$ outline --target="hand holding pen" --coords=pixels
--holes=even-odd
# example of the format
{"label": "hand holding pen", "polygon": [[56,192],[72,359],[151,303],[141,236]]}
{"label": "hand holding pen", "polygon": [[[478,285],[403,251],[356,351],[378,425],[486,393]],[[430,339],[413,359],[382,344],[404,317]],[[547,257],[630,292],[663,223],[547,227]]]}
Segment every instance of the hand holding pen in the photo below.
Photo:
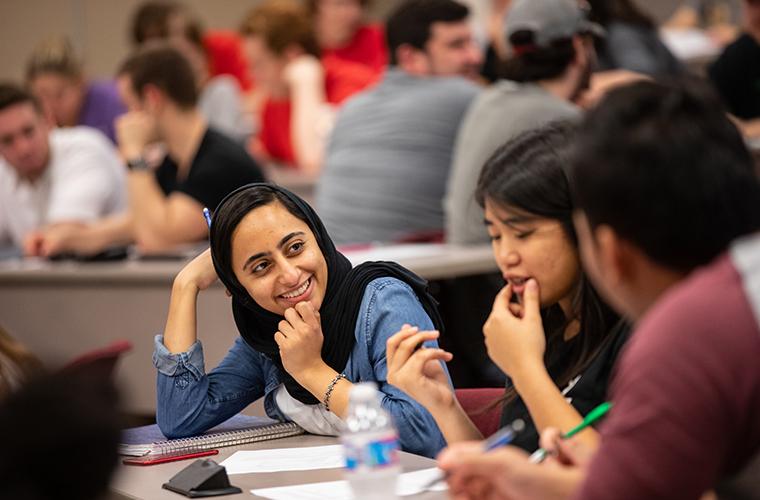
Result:
{"label": "hand holding pen", "polygon": [[[612,406],[612,402],[606,402],[599,405],[586,415],[582,422],[565,433],[560,434],[560,439],[567,439],[571,438],[577,434],[598,421],[608,413]],[[529,458],[530,463],[541,463],[551,454],[544,448],[538,448]]]}
{"label": "hand holding pen", "polygon": [[[517,419],[510,424],[506,426],[491,436],[483,442],[482,446],[483,452],[489,452],[507,445],[511,443],[519,433],[525,429],[525,425],[524,421],[520,419]],[[447,474],[442,473],[424,486],[423,491],[431,488],[440,482],[446,480]]]}

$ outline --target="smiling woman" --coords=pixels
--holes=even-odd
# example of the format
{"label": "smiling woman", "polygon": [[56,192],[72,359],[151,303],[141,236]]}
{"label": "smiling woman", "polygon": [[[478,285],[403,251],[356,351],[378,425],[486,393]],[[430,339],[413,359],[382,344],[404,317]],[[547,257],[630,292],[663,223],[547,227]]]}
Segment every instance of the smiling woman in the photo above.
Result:
{"label": "smiling woman", "polygon": [[[434,302],[423,280],[397,264],[385,262],[365,263],[352,269],[350,262],[336,250],[317,215],[305,202],[286,190],[269,184],[250,184],[231,193],[216,209],[211,226],[211,247],[182,270],[175,279],[165,334],[156,336],[154,360],[158,369],[158,424],[168,437],[194,435],[222,422],[264,395],[266,413],[274,419],[294,421],[311,433],[337,435],[347,408],[348,394],[353,382],[376,381],[383,396],[382,404],[394,417],[403,450],[433,457],[445,443],[431,415],[421,405],[387,382],[385,341],[408,320],[432,330],[443,327]],[[234,319],[241,335],[219,366],[206,375],[204,371],[202,348],[196,333],[196,301],[198,293],[212,284],[218,277],[231,294]],[[433,340],[427,345],[437,350]]]}

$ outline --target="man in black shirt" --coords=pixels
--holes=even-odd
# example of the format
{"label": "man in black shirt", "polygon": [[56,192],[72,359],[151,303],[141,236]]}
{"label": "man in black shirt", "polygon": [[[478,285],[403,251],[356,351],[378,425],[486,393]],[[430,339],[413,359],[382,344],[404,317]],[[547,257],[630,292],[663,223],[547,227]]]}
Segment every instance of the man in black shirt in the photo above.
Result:
{"label": "man in black shirt", "polygon": [[[110,246],[135,242],[141,251],[147,253],[165,252],[179,245],[199,241],[206,237],[208,229],[202,213],[204,206],[213,210],[223,197],[241,185],[265,180],[258,166],[241,146],[210,127],[197,108],[198,90],[190,64],[177,49],[164,43],[140,49],[122,64],[117,81],[120,94],[129,111],[117,120],[116,131],[119,150],[128,167],[129,210],[126,214],[87,224],[48,239],[43,245],[43,255],[53,255],[65,252],[95,254]],[[150,146],[161,142],[167,151],[158,168],[153,168],[149,159]]]}
{"label": "man in black shirt", "polygon": [[731,113],[740,118],[746,120],[760,118],[760,0],[743,0],[745,27],[745,32],[734,42],[728,46],[720,57],[709,69],[709,76],[717,88]]}

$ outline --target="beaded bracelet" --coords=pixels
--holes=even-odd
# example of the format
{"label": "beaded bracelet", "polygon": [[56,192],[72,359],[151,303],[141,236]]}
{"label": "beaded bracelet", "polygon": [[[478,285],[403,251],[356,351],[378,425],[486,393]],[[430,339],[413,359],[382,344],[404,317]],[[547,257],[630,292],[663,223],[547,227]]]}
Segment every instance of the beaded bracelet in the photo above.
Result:
{"label": "beaded bracelet", "polygon": [[345,373],[340,373],[334,377],[328,386],[324,396],[323,404],[324,404],[326,410],[330,411],[329,402],[330,398],[335,386],[340,379],[345,379],[346,377]]}

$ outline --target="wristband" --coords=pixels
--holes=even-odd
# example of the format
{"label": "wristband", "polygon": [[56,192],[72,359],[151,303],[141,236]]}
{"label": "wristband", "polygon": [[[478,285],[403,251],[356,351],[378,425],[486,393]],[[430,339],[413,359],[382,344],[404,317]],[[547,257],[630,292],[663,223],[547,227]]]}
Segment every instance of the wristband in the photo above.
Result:
{"label": "wristband", "polygon": [[150,166],[143,156],[138,157],[127,160],[127,166],[130,171],[145,171],[150,170]]}
{"label": "wristband", "polygon": [[340,379],[346,379],[346,374],[340,373],[334,377],[328,386],[324,396],[323,404],[324,404],[326,410],[330,411],[329,402],[330,398],[335,386]]}

